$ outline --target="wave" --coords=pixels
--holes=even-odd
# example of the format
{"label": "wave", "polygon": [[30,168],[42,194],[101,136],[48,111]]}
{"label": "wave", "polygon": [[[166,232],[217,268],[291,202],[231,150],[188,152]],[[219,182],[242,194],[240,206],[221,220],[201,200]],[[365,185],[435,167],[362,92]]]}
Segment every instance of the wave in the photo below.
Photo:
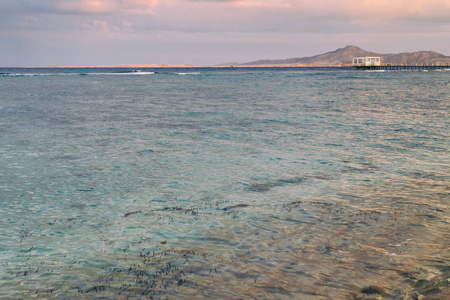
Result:
{"label": "wave", "polygon": [[200,72],[179,72],[177,73],[174,74],[181,75],[201,75]]}
{"label": "wave", "polygon": [[82,73],[82,75],[102,75],[109,76],[107,75],[116,76],[125,76],[130,75],[134,76],[147,75],[152,75],[157,73],[155,72],[136,71],[120,71],[118,72],[105,72],[87,73]]}
{"label": "wave", "polygon": [[0,73],[0,76],[7,77],[26,77],[43,76],[56,76],[56,74],[38,73]]}

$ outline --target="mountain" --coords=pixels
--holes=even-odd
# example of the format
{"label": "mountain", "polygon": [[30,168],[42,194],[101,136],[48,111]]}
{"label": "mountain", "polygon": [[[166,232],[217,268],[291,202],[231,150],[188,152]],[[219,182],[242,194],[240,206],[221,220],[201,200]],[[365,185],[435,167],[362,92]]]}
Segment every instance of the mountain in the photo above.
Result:
{"label": "mountain", "polygon": [[389,54],[383,54],[381,55],[383,63],[394,64],[438,64],[436,63],[443,64],[450,64],[450,56],[446,56],[433,51],[419,51],[411,53]]}
{"label": "mountain", "polygon": [[433,51],[422,51],[410,53],[390,54],[382,54],[365,50],[356,46],[349,45],[343,48],[340,48],[334,51],[309,57],[283,59],[275,60],[260,60],[236,65],[254,66],[269,65],[331,65],[335,66],[344,65],[351,65],[353,57],[370,56],[381,56],[382,63],[393,64],[437,64],[435,63],[445,64],[450,63],[450,56],[446,56]]}

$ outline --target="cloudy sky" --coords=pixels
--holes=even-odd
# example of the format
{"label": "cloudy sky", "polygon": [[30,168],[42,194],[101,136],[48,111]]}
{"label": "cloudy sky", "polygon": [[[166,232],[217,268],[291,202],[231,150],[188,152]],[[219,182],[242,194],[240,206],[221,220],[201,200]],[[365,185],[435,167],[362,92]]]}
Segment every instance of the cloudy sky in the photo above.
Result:
{"label": "cloudy sky", "polygon": [[229,62],[246,62],[259,59],[278,59],[309,56],[326,52],[350,45],[356,45],[368,50],[383,53],[412,52],[422,50],[433,50],[450,56],[450,0],[0,0],[0,66],[29,66],[137,64],[180,64],[211,65]]}

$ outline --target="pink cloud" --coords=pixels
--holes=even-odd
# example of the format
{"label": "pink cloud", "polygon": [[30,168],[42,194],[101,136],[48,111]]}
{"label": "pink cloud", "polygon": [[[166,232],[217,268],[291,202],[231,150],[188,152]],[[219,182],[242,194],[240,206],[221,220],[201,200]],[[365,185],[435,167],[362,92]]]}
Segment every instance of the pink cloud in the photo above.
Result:
{"label": "pink cloud", "polygon": [[[167,6],[177,10],[196,9],[201,8],[205,10],[212,9],[213,11],[225,7],[246,11],[270,10],[277,11],[281,10],[296,11],[301,15],[319,16],[324,17],[328,16],[362,20],[386,20],[410,18],[422,18],[445,17],[450,15],[450,0],[331,0],[215,0],[56,0],[58,10],[66,12],[86,13],[95,14],[116,14],[120,15],[139,14],[153,14],[157,6]],[[188,14],[195,13],[191,11],[184,11]]]}
{"label": "pink cloud", "polygon": [[291,7],[295,5],[295,1],[283,0],[261,0],[263,1],[255,0],[237,0],[232,2],[231,3],[231,4],[238,7],[247,8],[287,8]]}
{"label": "pink cloud", "polygon": [[340,0],[339,2],[330,0],[317,0],[311,5],[319,4],[317,8],[329,14],[333,14],[333,12],[359,18],[378,19],[400,19],[414,17],[427,17],[448,15],[450,12],[450,1],[446,0],[361,0]]}
{"label": "pink cloud", "polygon": [[153,13],[153,9],[158,5],[158,0],[60,0],[57,5],[57,8],[63,11],[75,12],[79,13],[102,14],[114,13],[123,14],[149,14]]}
{"label": "pink cloud", "polygon": [[345,16],[353,18],[372,19],[382,18],[397,19],[412,17],[421,17],[446,16],[450,15],[450,0],[338,0],[271,0],[212,0],[208,1],[204,0],[169,0],[166,2],[187,2],[205,5],[224,5],[241,9],[284,9],[297,10],[305,14],[310,14],[322,16]]}

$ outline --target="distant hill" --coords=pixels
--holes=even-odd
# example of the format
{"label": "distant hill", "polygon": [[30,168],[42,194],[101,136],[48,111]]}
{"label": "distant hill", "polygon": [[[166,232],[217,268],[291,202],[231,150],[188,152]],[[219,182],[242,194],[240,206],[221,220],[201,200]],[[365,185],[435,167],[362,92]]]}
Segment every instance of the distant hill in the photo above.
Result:
{"label": "distant hill", "polygon": [[436,63],[442,64],[446,64],[450,63],[450,56],[446,56],[433,51],[419,51],[411,53],[389,54],[381,54],[382,60],[383,63],[398,64],[438,64]]}
{"label": "distant hill", "polygon": [[437,64],[435,63],[445,64],[450,63],[450,56],[446,56],[433,51],[422,51],[410,53],[388,54],[381,54],[374,52],[368,51],[356,46],[349,45],[343,48],[340,48],[334,51],[309,57],[283,59],[275,60],[261,60],[240,64],[233,64],[236,65],[256,66],[267,65],[330,65],[334,66],[345,65],[351,65],[353,57],[368,56],[381,56],[382,63],[393,64]]}

